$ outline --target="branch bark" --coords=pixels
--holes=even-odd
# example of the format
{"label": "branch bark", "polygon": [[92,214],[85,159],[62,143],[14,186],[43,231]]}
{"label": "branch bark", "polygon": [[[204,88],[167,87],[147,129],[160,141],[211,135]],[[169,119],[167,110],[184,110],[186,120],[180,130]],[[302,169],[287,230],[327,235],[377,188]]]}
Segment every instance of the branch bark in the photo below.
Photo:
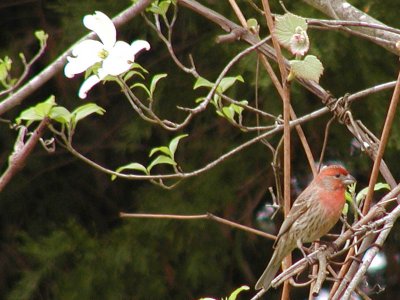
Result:
{"label": "branch bark", "polygon": [[42,120],[29,139],[28,142],[24,143],[24,140],[26,132],[24,128],[20,130],[24,130],[17,139],[14,148],[14,152],[10,155],[9,160],[9,166],[0,178],[0,193],[14,176],[23,168],[28,157],[33,150],[43,133],[45,129],[49,123],[49,119],[46,118]]}
{"label": "branch bark", "polygon": [[[386,25],[381,22],[373,18],[355,7],[346,1],[342,0],[332,0],[328,1],[324,0],[302,0],[306,3],[315,8],[334,19],[341,20],[371,23],[381,25]],[[400,39],[400,35],[395,33],[374,28],[358,27],[353,27],[351,31],[357,32],[363,35],[364,38],[372,37],[371,41],[397,55],[400,55],[400,51],[396,48],[396,44]]]}

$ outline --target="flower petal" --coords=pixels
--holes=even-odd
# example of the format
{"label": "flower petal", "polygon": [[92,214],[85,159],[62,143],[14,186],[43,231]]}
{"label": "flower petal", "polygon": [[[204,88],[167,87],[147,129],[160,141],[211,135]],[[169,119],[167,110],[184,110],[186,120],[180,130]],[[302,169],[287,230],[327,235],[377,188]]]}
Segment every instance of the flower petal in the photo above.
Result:
{"label": "flower petal", "polygon": [[96,11],[94,15],[86,15],[83,20],[84,26],[93,31],[97,34],[107,50],[112,48],[116,41],[116,30],[114,25],[110,18],[106,15],[100,11]]}
{"label": "flower petal", "polygon": [[133,50],[135,53],[136,54],[141,51],[145,49],[146,51],[150,50],[150,45],[147,41],[143,40],[137,40],[131,43],[132,52]]}
{"label": "flower petal", "polygon": [[135,52],[131,51],[131,47],[128,43],[121,41],[117,41],[115,45],[109,53],[107,57],[103,62],[102,67],[107,74],[115,76],[119,75],[129,70],[130,66],[134,59]]}
{"label": "flower petal", "polygon": [[102,80],[96,75],[92,75],[85,80],[81,86],[78,94],[81,99],[85,99],[87,95],[87,94],[93,86],[100,82]]}
{"label": "flower petal", "polygon": [[89,59],[85,59],[84,60],[82,56],[80,57],[67,57],[68,62],[65,66],[64,71],[65,76],[69,78],[73,78],[74,76],[75,75],[81,73],[85,71],[97,62],[93,60]]}
{"label": "flower petal", "polygon": [[85,40],[77,45],[73,48],[72,53],[75,57],[68,56],[67,59],[68,61],[64,69],[64,73],[66,77],[71,78],[75,75],[83,72],[96,63],[102,60],[100,54],[103,48],[103,44],[97,41],[91,40]]}
{"label": "flower petal", "polygon": [[144,49],[148,50],[150,47],[149,43],[145,41],[136,41],[130,45],[125,42],[121,41],[117,41],[107,57],[103,62],[102,66],[106,72],[110,75],[116,76],[121,74],[129,70],[131,65],[134,60],[137,53]]}
{"label": "flower petal", "polygon": [[89,39],[81,42],[72,48],[72,55],[75,56],[79,56],[83,55],[88,56],[93,56],[94,53],[99,53],[103,50],[104,46],[101,42],[94,40]]}

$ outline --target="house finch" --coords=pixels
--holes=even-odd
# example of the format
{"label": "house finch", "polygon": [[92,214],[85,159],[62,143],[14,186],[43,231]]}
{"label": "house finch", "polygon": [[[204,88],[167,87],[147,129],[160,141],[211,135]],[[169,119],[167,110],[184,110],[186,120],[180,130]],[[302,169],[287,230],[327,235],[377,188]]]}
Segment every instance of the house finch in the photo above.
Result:
{"label": "house finch", "polygon": [[297,247],[304,253],[302,248],[302,244],[312,242],[318,239],[327,233],[336,224],[340,217],[345,201],[345,194],[346,186],[355,182],[354,176],[353,178],[344,167],[337,165],[332,165],[323,168],[320,172],[303,192],[298,197],[294,202],[292,207],[281,227],[274,245],[275,250],[267,267],[254,288],[268,290],[272,281],[276,274],[284,258],[289,254]]}

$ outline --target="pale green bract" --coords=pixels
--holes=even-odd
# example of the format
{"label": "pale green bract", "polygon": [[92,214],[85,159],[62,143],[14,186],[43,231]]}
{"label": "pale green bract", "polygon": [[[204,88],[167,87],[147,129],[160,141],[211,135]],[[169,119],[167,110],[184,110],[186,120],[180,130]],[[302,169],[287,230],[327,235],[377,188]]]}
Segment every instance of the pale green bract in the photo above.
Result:
{"label": "pale green bract", "polygon": [[304,55],[308,51],[309,47],[309,41],[308,36],[306,31],[308,27],[305,19],[299,16],[289,13],[284,14],[286,15],[276,17],[276,21],[274,30],[274,34],[281,45],[287,48],[295,55]]}
{"label": "pale green bract", "polygon": [[324,69],[322,64],[316,56],[311,55],[307,55],[304,59],[305,60],[291,60],[290,63],[291,67],[291,71],[295,76],[303,79],[312,80],[319,82],[319,79],[322,74]]}

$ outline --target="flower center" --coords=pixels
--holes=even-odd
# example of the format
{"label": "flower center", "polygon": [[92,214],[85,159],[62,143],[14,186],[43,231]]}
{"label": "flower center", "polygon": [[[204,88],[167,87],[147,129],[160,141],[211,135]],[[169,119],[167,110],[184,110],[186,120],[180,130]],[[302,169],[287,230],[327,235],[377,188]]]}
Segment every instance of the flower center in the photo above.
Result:
{"label": "flower center", "polygon": [[107,50],[103,49],[98,53],[98,55],[99,57],[104,60],[109,54],[109,52]]}

